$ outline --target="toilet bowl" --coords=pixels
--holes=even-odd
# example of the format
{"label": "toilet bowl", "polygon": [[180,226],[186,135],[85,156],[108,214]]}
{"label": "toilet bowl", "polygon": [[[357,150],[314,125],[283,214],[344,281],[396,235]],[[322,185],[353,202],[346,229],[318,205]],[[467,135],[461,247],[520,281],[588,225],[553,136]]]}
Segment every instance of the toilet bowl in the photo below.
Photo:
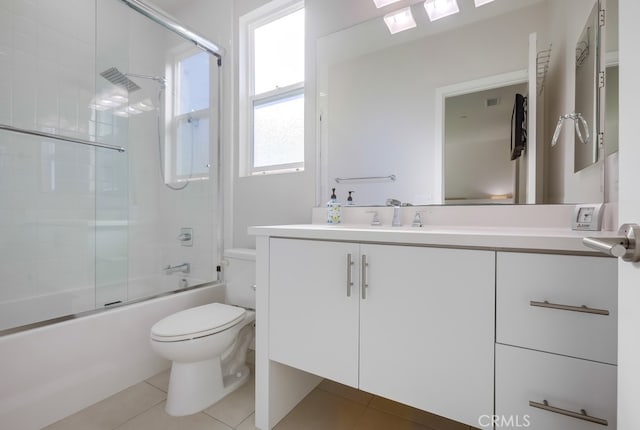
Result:
{"label": "toilet bowl", "polygon": [[181,416],[196,413],[208,407],[244,383],[249,378],[249,370],[245,363],[247,350],[253,338],[255,313],[244,308],[220,303],[212,303],[177,312],[159,321],[151,328],[150,340],[152,349],[161,356],[172,361],[169,385],[165,410],[170,416]]}

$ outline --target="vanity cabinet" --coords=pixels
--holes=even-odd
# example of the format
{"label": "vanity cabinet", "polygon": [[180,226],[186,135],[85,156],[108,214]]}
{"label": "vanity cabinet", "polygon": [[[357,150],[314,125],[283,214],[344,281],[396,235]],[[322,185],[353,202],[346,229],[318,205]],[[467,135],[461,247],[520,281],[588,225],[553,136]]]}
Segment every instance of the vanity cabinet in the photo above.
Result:
{"label": "vanity cabinet", "polygon": [[495,252],[489,251],[292,239],[270,238],[269,246],[269,359],[477,427],[479,415],[492,415],[494,374]]}
{"label": "vanity cabinet", "polygon": [[529,421],[531,430],[560,430],[616,428],[617,272],[617,260],[612,258],[540,254],[498,252],[496,263],[496,416]]}

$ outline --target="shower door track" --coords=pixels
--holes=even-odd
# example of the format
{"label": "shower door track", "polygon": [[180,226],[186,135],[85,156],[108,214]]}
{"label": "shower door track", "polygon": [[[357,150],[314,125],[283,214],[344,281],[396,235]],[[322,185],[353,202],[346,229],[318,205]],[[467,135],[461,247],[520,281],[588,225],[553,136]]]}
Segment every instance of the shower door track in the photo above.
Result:
{"label": "shower door track", "polygon": [[217,57],[220,63],[222,59],[223,49],[208,39],[187,28],[186,26],[180,23],[163,11],[155,7],[140,0],[120,0],[125,4],[136,11],[182,37],[183,38],[192,42],[201,49]]}
{"label": "shower door track", "polygon": [[0,123],[0,130],[40,137],[62,141],[81,144],[96,147],[112,150],[120,152],[125,152],[125,148],[118,146],[76,138],[55,134],[33,130],[25,129]]}

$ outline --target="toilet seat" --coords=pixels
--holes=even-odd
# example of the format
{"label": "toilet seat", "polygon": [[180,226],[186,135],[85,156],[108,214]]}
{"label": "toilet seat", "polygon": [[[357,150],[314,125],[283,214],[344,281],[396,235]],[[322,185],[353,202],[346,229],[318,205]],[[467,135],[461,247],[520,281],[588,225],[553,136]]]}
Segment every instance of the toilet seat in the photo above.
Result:
{"label": "toilet seat", "polygon": [[151,331],[151,339],[162,342],[173,342],[193,339],[210,335],[223,331],[235,325],[239,322],[244,319],[246,311],[244,308],[218,303],[212,303],[181,311],[164,318],[152,326]]}

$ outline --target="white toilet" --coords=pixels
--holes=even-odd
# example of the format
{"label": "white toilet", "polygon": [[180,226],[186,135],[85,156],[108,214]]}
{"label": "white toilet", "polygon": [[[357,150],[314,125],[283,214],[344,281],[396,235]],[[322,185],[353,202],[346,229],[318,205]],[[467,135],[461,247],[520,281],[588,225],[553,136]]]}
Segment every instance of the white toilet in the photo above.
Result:
{"label": "white toilet", "polygon": [[227,293],[227,302],[232,304],[213,303],[184,310],[168,316],[154,324],[151,329],[150,338],[152,349],[161,356],[172,361],[169,386],[165,410],[171,416],[182,416],[199,412],[216,402],[246,382],[250,373],[246,363],[247,350],[253,339],[254,331],[255,312],[248,309],[255,308],[255,251],[246,249],[233,249],[225,251],[225,266],[224,270]]}

